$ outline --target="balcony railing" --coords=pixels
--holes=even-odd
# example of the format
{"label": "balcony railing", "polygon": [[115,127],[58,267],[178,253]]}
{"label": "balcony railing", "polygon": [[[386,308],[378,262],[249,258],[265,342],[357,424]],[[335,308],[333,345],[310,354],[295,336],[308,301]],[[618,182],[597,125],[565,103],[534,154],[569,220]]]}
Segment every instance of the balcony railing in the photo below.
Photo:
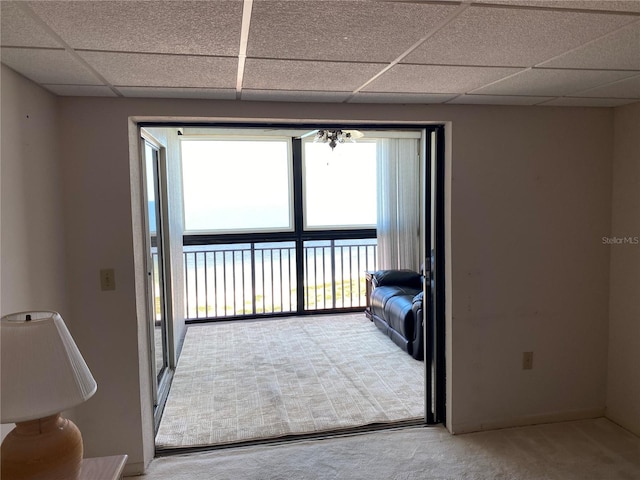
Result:
{"label": "balcony railing", "polygon": [[[296,271],[296,247],[293,241],[282,242],[184,246],[185,300],[185,316],[186,320],[264,315],[298,311],[298,277]],[[377,262],[377,246],[375,238],[352,240],[321,240],[305,241],[303,245],[303,268],[304,310],[310,311],[355,308],[364,308],[366,287],[364,271],[375,269]]]}

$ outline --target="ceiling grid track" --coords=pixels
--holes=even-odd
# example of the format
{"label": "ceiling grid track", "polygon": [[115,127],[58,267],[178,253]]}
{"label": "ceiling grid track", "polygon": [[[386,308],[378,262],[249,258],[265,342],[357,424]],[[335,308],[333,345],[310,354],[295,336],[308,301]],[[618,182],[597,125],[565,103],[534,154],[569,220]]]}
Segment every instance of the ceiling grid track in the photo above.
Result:
{"label": "ceiling grid track", "polygon": [[102,84],[106,86],[118,97],[123,97],[123,95],[105,78],[88,63],[69,45],[43,20],[36,14],[26,2],[16,2],[19,8],[27,15],[37,23],[53,38],[63,47],[65,51],[81,64],[97,78]]}
{"label": "ceiling grid track", "polygon": [[347,103],[361,91],[392,68],[398,64],[411,53],[421,46],[423,44],[431,37],[458,17],[470,6],[470,0],[466,0],[451,14],[444,19],[434,27],[424,36],[374,76],[369,79],[369,80],[353,91],[351,93],[343,103]]}
{"label": "ceiling grid track", "polygon": [[[587,47],[596,43],[602,40],[613,36],[624,30],[640,25],[640,19],[635,16],[633,20],[629,23],[602,35],[576,47],[572,49],[565,51],[558,55],[539,63],[531,68],[548,68],[543,65],[550,62],[551,62],[571,53],[578,51],[583,48]],[[640,43],[638,47],[640,50]]]}
{"label": "ceiling grid track", "polygon": [[242,14],[242,20],[240,40],[240,45],[238,57],[238,64],[236,84],[236,99],[240,101],[242,94],[242,89],[244,78],[244,73],[246,61],[248,43],[251,19],[253,7],[253,0],[244,0]]}

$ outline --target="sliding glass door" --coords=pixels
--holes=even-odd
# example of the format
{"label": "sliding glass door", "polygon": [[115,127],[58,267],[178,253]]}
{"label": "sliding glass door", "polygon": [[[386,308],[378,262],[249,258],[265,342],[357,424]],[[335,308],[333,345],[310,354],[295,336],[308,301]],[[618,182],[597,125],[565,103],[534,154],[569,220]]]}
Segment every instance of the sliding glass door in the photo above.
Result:
{"label": "sliding glass door", "polygon": [[426,132],[424,144],[425,160],[424,165],[426,189],[424,195],[425,211],[423,229],[426,233],[424,240],[424,263],[425,267],[424,296],[427,306],[424,310],[425,366],[426,384],[425,401],[426,421],[430,424],[444,423],[446,416],[446,407],[445,332],[445,284],[444,187],[445,177],[444,162],[445,158],[444,143],[444,127],[438,127]]}
{"label": "sliding glass door", "polygon": [[169,340],[168,327],[169,323],[167,303],[167,282],[165,264],[163,210],[164,193],[162,188],[161,147],[148,139],[142,138],[141,143],[144,166],[144,191],[146,208],[147,280],[150,343],[153,377],[155,381],[153,385],[155,406],[158,406],[158,391],[169,366]]}

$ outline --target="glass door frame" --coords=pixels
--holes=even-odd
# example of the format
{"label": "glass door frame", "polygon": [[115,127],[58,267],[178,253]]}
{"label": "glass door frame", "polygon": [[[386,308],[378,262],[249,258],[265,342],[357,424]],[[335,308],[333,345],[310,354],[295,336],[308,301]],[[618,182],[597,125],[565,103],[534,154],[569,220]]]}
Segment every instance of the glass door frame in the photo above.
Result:
{"label": "glass door frame", "polygon": [[423,163],[424,172],[423,176],[424,184],[422,204],[425,208],[423,217],[424,223],[422,229],[424,233],[424,275],[423,288],[426,308],[423,309],[423,326],[425,374],[425,419],[427,424],[442,424],[446,426],[446,349],[445,334],[446,328],[445,305],[445,196],[444,188],[445,182],[445,126],[439,125],[424,130]]}
{"label": "glass door frame", "polygon": [[[140,148],[142,189],[145,229],[145,261],[147,301],[147,320],[150,368],[154,411],[154,427],[157,432],[161,418],[162,408],[169,390],[173,370],[171,350],[173,332],[170,272],[170,254],[164,249],[169,243],[167,226],[167,187],[166,148],[148,132],[141,128],[140,133]],[[160,296],[162,361],[162,367],[158,373],[156,364],[156,344],[155,340],[156,304],[154,269],[154,262],[151,252],[154,245],[157,249],[157,274],[159,282]],[[148,188],[153,188],[155,197],[156,239],[155,246],[151,236],[151,221],[149,213],[148,196]],[[153,151],[153,186],[149,185],[147,167],[147,147]]]}

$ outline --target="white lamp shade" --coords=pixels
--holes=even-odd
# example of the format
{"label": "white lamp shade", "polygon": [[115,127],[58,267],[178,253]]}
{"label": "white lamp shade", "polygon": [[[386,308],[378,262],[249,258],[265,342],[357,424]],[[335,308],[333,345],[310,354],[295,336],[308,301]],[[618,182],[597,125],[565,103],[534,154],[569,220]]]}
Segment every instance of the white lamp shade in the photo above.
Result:
{"label": "white lamp shade", "polygon": [[[97,385],[60,315],[56,312],[42,311],[38,312],[22,312],[3,316],[0,322],[0,346],[1,372],[0,407],[2,423],[27,421],[49,416],[78,405],[90,398],[97,391]],[[28,314],[32,320],[26,321]]]}

